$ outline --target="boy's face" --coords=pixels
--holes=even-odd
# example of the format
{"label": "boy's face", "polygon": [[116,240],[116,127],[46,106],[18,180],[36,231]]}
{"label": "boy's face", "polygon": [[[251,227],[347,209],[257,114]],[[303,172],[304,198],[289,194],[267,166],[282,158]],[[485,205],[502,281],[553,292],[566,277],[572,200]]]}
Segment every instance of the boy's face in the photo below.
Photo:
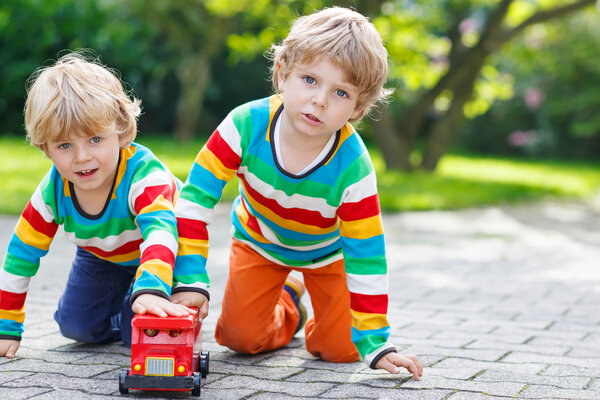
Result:
{"label": "boy's face", "polygon": [[126,144],[122,142],[119,135],[115,132],[107,133],[99,133],[95,136],[90,136],[80,130],[76,130],[67,137],[49,140],[45,145],[45,152],[52,161],[61,175],[73,184],[77,194],[87,193],[106,197],[112,186],[118,164],[120,148]]}
{"label": "boy's face", "polygon": [[327,60],[321,60],[307,66],[293,67],[286,78],[283,72],[283,65],[278,70],[278,89],[283,95],[284,110],[282,121],[282,134],[286,135],[290,134],[299,135],[307,140],[319,138],[327,139],[351,119],[357,116],[361,112],[356,108],[360,90],[345,80],[342,69]]}

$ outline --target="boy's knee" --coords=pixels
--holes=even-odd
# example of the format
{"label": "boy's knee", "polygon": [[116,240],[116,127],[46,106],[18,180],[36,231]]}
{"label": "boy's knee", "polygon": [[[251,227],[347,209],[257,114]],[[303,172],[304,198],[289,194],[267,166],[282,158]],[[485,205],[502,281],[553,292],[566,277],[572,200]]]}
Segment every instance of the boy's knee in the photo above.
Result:
{"label": "boy's knee", "polygon": [[99,343],[107,341],[105,335],[97,329],[95,329],[94,324],[89,321],[88,322],[69,318],[63,318],[58,310],[54,316],[59,328],[61,335],[67,338],[82,342],[91,343]]}
{"label": "boy's knee", "polygon": [[97,343],[98,341],[93,332],[91,332],[88,328],[74,324],[64,323],[59,323],[59,327],[61,335],[67,338],[82,342],[91,343]]}
{"label": "boy's knee", "polygon": [[237,333],[233,330],[227,329],[217,326],[215,333],[215,339],[220,345],[225,346],[241,354],[256,354],[262,352],[265,345],[256,337],[257,336]]}

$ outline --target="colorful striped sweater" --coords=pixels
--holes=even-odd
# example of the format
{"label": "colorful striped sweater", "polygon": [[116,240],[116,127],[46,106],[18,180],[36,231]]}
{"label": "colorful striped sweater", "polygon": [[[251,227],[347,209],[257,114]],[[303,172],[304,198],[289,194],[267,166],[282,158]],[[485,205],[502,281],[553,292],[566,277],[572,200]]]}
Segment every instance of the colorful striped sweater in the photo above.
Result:
{"label": "colorful striped sweater", "polygon": [[280,98],[275,96],[247,103],[233,110],[219,126],[199,153],[182,190],[176,208],[179,236],[179,250],[175,266],[175,274],[186,277],[185,285],[207,289],[209,285],[206,264],[208,252],[208,233],[206,227],[212,220],[213,209],[220,200],[225,183],[237,175],[240,183],[240,196],[235,200],[232,212],[233,237],[250,245],[266,258],[283,265],[305,268],[317,268],[343,258],[351,297],[352,339],[365,362],[373,368],[382,355],[396,349],[388,340],[390,329],[387,319],[388,295],[388,280],[383,231],[374,169],[365,146],[351,125],[347,124],[338,132],[334,146],[323,162],[301,175],[292,175],[281,168],[276,160],[273,144],[273,130],[282,106]]}
{"label": "colorful striped sweater", "polygon": [[96,216],[90,216],[81,211],[75,197],[71,197],[71,185],[53,166],[38,186],[18,221],[8,247],[0,273],[0,338],[21,339],[25,314],[25,301],[31,278],[36,274],[42,257],[46,254],[59,226],[63,226],[67,239],[100,258],[124,266],[138,266],[133,287],[132,299],[143,293],[152,293],[169,299],[173,276],[173,267],[177,250],[177,231],[173,205],[181,184],[153,154],[150,150],[134,143],[122,151],[111,197],[102,213]]}

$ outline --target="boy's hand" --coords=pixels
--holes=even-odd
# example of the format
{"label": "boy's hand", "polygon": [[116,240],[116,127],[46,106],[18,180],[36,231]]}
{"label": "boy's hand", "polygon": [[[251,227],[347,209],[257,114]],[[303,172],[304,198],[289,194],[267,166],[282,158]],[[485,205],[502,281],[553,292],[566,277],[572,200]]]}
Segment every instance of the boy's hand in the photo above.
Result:
{"label": "boy's hand", "polygon": [[184,316],[197,312],[189,308],[182,304],[176,304],[166,299],[156,295],[146,293],[138,296],[132,305],[132,310],[137,314],[152,314],[160,317],[175,316]]}
{"label": "boy's hand", "polygon": [[378,369],[384,369],[391,373],[396,374],[400,373],[401,369],[398,367],[403,367],[413,374],[414,379],[417,380],[422,376],[423,368],[419,358],[413,355],[401,355],[395,352],[391,352],[386,354],[377,362],[376,367]]}
{"label": "boy's hand", "polygon": [[20,341],[16,340],[4,339],[0,339],[0,357],[5,356],[8,358],[14,358],[15,355],[20,345]]}
{"label": "boy's hand", "polygon": [[177,292],[171,296],[171,301],[174,303],[184,305],[190,307],[198,307],[198,315],[200,319],[204,319],[208,314],[209,306],[209,302],[206,296],[200,293],[191,291],[186,291],[182,292]]}

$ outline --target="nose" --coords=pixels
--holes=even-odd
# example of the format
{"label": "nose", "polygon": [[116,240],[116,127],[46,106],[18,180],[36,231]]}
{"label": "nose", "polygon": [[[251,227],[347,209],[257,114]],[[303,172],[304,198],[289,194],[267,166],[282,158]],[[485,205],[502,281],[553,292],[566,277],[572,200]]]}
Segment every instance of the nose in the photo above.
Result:
{"label": "nose", "polygon": [[80,145],[75,147],[75,161],[78,162],[84,162],[90,159],[91,157],[91,153],[87,147],[88,146],[82,145]]}
{"label": "nose", "polygon": [[312,99],[312,104],[321,109],[325,109],[327,106],[327,97],[325,93],[321,92],[319,92],[314,95]]}

